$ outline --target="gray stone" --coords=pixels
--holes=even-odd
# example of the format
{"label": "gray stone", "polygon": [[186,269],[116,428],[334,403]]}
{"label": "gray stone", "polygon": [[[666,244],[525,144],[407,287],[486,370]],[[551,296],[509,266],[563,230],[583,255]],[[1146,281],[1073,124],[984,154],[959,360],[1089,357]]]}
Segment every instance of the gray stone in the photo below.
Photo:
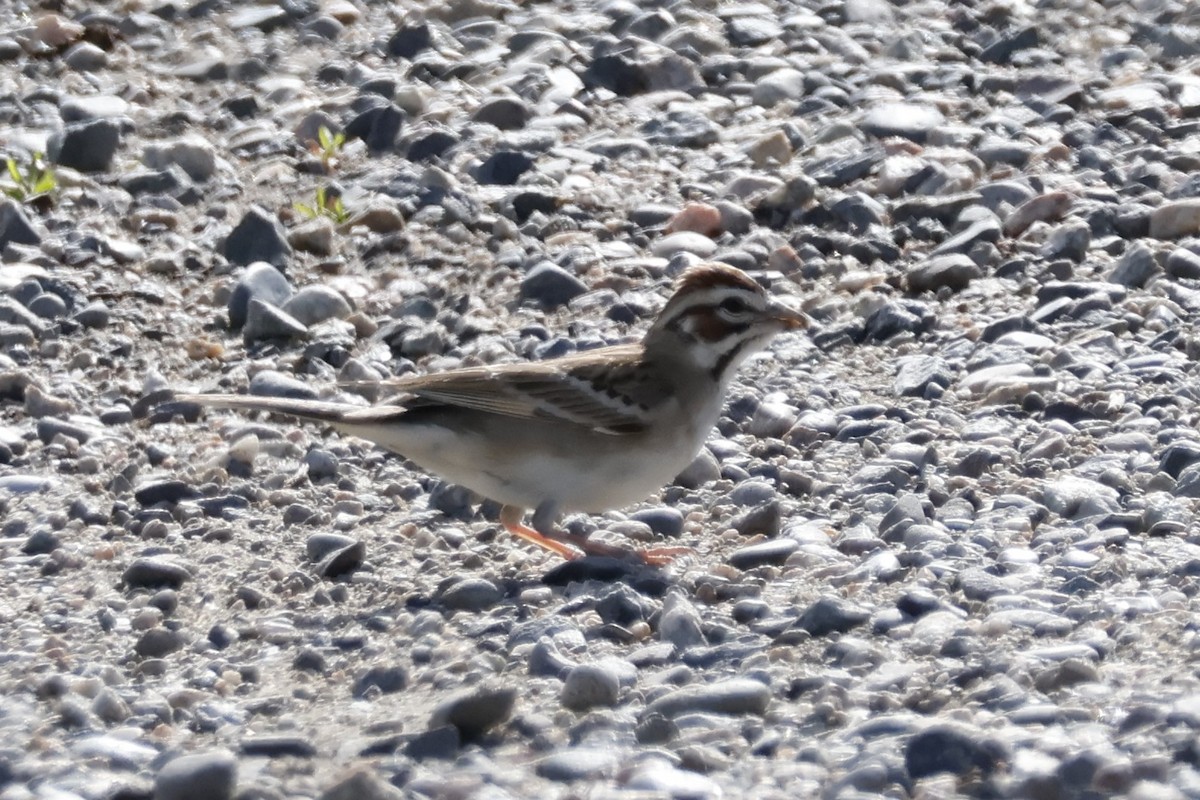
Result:
{"label": "gray stone", "polygon": [[753,508],[737,516],[730,522],[730,526],[740,534],[744,536],[761,535],[771,537],[778,536],[781,528],[783,511],[782,505],[778,499],[772,499]]}
{"label": "gray stone", "polygon": [[677,537],[682,533],[684,520],[683,515],[679,510],[672,507],[664,506],[664,507],[645,509],[630,514],[630,519],[647,525],[656,535],[668,537]]}
{"label": "gray stone", "polygon": [[107,327],[111,319],[111,312],[108,306],[101,300],[97,300],[90,303],[81,309],[74,315],[73,319],[85,328],[96,329]]}
{"label": "gray stone", "polygon": [[994,217],[979,219],[961,231],[946,239],[930,252],[933,257],[951,254],[965,254],[978,244],[984,242],[993,244],[998,241],[1001,235],[1001,225]]}
{"label": "gray stone", "polygon": [[1173,277],[1188,280],[1200,280],[1200,254],[1185,248],[1175,248],[1167,257],[1165,265],[1166,272]]}
{"label": "gray stone", "polygon": [[768,686],[756,680],[735,678],[704,684],[687,686],[659,697],[647,705],[645,714],[657,714],[671,718],[695,712],[703,712],[735,716],[748,714],[765,715],[771,699],[771,692]]}
{"label": "gray stone", "polygon": [[320,532],[310,535],[306,541],[306,556],[312,562],[319,562],[335,552],[358,542],[352,537],[341,534],[329,532]]}
{"label": "gray stone", "polygon": [[362,140],[370,153],[378,155],[389,151],[394,148],[405,118],[404,112],[397,106],[389,102],[384,102],[362,111],[348,122],[345,128],[346,138],[357,138]]}
{"label": "gray stone", "polygon": [[192,181],[203,182],[207,181],[215,175],[217,167],[216,150],[209,142],[195,135],[165,143],[156,143],[147,145],[143,152],[142,161],[153,170],[164,170],[172,166],[176,166],[183,170]]}
{"label": "gray stone", "polygon": [[708,448],[702,448],[693,461],[676,477],[674,482],[679,486],[691,489],[695,489],[719,479],[721,475],[719,462]]}
{"label": "gray stone", "polygon": [[1086,256],[1091,243],[1091,229],[1087,222],[1076,220],[1061,225],[1054,230],[1043,246],[1041,252],[1043,257],[1048,259],[1063,258],[1076,262],[1082,262]]}
{"label": "gray stone", "polygon": [[714,144],[720,140],[720,128],[705,114],[683,109],[669,111],[664,115],[653,117],[639,128],[648,142],[653,144],[687,148],[702,148]]}
{"label": "gray stone", "polygon": [[104,172],[109,169],[121,141],[121,129],[119,123],[111,119],[103,118],[68,124],[61,130],[51,135],[47,143],[47,154],[50,162],[82,172]]}
{"label": "gray stone", "polygon": [[739,569],[748,570],[765,565],[781,565],[786,562],[789,556],[799,548],[799,543],[789,538],[780,538],[759,543],[738,549],[731,554],[728,559],[729,564]]}
{"label": "gray stone", "polygon": [[129,107],[128,102],[121,98],[113,95],[92,95],[66,98],[59,108],[59,113],[64,122],[68,123],[103,118],[117,118],[126,114]]}
{"label": "gray stone", "polygon": [[1072,519],[1083,518],[1116,511],[1119,505],[1119,494],[1117,490],[1093,480],[1076,476],[1064,475],[1046,483],[1043,489],[1042,501],[1049,510],[1065,518]]}
{"label": "gray stone", "polygon": [[885,102],[877,105],[868,110],[859,124],[859,128],[869,135],[881,138],[895,136],[905,138],[921,144],[928,138],[930,131],[946,123],[943,114],[934,106],[917,103],[897,102]]}
{"label": "gray stone", "polygon": [[318,796],[318,800],[403,800],[407,795],[387,782],[372,770],[364,766],[357,768],[337,781]]}
{"label": "gray stone", "polygon": [[476,740],[492,728],[508,720],[514,709],[517,697],[517,690],[497,684],[484,684],[462,692],[438,705],[432,713],[429,727],[434,728],[448,724],[457,728],[464,741]]}
{"label": "gray stone", "polygon": [[227,306],[231,328],[241,329],[246,322],[248,307],[251,299],[256,299],[282,308],[292,296],[295,290],[279,269],[266,262],[257,262],[249,265],[240,276],[230,297]]}
{"label": "gray stone", "polygon": [[42,417],[36,424],[37,437],[45,444],[50,444],[58,435],[68,437],[84,444],[91,439],[95,432],[93,429],[67,420],[53,417]]}
{"label": "gray stone", "polygon": [[545,308],[555,308],[565,305],[573,299],[586,292],[587,288],[583,282],[552,262],[544,261],[531,268],[520,283],[520,300],[534,302]]}
{"label": "gray stone", "polygon": [[304,325],[309,326],[315,325],[330,319],[344,319],[352,313],[352,309],[344,297],[334,289],[320,285],[304,286],[282,305],[281,309]]}
{"label": "gray stone", "polygon": [[300,399],[317,399],[317,393],[312,387],[294,378],[274,370],[263,370],[254,374],[249,383],[248,394],[273,397]]}
{"label": "gray stone", "polygon": [[135,653],[144,658],[161,658],[181,648],[184,643],[180,634],[176,631],[165,628],[153,628],[144,632],[135,645]]}
{"label": "gray stone", "polygon": [[258,341],[275,340],[302,339],[308,337],[308,328],[302,323],[273,304],[257,298],[250,298],[247,305],[246,319],[242,328],[243,340],[247,345]]}
{"label": "gray stone", "polygon": [[381,665],[374,665],[356,678],[352,691],[355,698],[363,698],[370,690],[376,690],[383,694],[391,694],[402,691],[408,686],[409,680],[407,671],[400,665],[385,666]]}
{"label": "gray stone", "polygon": [[535,165],[535,159],[526,153],[514,150],[500,150],[487,157],[475,170],[475,177],[478,182],[485,185],[499,185],[508,186],[516,184],[519,179]]}
{"label": "gray stone", "polygon": [[798,70],[786,67],[771,72],[755,82],[752,97],[753,102],[757,105],[769,108],[782,102],[799,100],[804,95],[804,74]]}
{"label": "gray stone", "polygon": [[701,619],[698,611],[681,591],[673,590],[665,597],[657,631],[660,639],[673,645],[677,651],[682,651],[704,642]]}
{"label": "gray stone", "polygon": [[952,383],[954,373],[946,362],[938,356],[920,355],[907,358],[900,362],[893,384],[893,390],[897,396],[904,397],[908,396],[919,397],[925,396],[930,386],[946,389]]}
{"label": "gray stone", "polygon": [[610,707],[617,705],[620,689],[620,677],[605,663],[584,663],[570,668],[566,675],[560,695],[560,700],[563,706],[574,711],[585,711],[597,706]]}
{"label": "gray stone", "polygon": [[357,570],[362,564],[365,559],[366,542],[358,541],[354,542],[328,552],[318,563],[316,567],[316,573],[324,579],[332,580]]}
{"label": "gray stone", "polygon": [[107,66],[107,53],[99,47],[87,41],[80,41],[68,48],[62,55],[63,62],[72,69],[83,72],[91,72],[100,70]]}
{"label": "gray stone", "polygon": [[292,256],[292,250],[287,241],[286,232],[277,217],[256,205],[250,208],[230,233],[224,243],[223,254],[231,263],[251,265],[257,262],[265,262],[282,270]]}
{"label": "gray stone", "polygon": [[1114,283],[1133,288],[1142,287],[1155,275],[1161,271],[1152,251],[1144,243],[1136,242],[1127,249],[1109,275],[1108,280]]}
{"label": "gray stone", "polygon": [[740,506],[759,506],[777,499],[776,488],[771,484],[762,480],[750,480],[739,483],[730,493],[727,498],[733,503]]}
{"label": "gray stone", "polygon": [[536,774],[549,780],[567,783],[578,781],[593,781],[601,779],[615,771],[619,763],[620,755],[614,748],[602,747],[575,746],[558,751],[538,761],[535,767]]}
{"label": "gray stone", "polygon": [[487,101],[480,105],[472,115],[473,121],[490,124],[502,130],[515,130],[525,127],[533,115],[532,109],[520,98],[514,96],[495,98]]}
{"label": "gray stone", "polygon": [[0,201],[0,250],[7,246],[10,242],[29,245],[39,245],[41,237],[32,224],[22,206],[14,201],[6,198]]}
{"label": "gray stone", "polygon": [[185,565],[163,557],[152,556],[136,558],[122,573],[122,582],[132,588],[145,588],[168,587],[176,589],[192,577],[191,572]]}
{"label": "gray stone", "polygon": [[468,611],[483,611],[499,603],[503,598],[503,592],[492,582],[482,578],[472,577],[465,577],[452,583],[438,594],[443,605],[450,609]]}
{"label": "gray stone", "polygon": [[39,317],[50,320],[58,319],[66,315],[68,310],[66,302],[55,294],[44,293],[30,300],[28,306],[29,310]]}
{"label": "gray stone", "polygon": [[266,5],[262,6],[241,7],[227,19],[226,23],[231,29],[236,31],[254,28],[266,33],[288,24],[290,19],[286,9],[282,7],[273,5]]}
{"label": "gray stone", "polygon": [[822,637],[834,633],[844,633],[867,622],[870,616],[868,610],[837,597],[822,597],[809,606],[796,621],[794,627],[806,631],[814,637]]}
{"label": "gray stone", "polygon": [[953,291],[960,291],[966,288],[971,281],[982,277],[982,269],[969,257],[962,252],[932,257],[908,271],[905,275],[906,288],[911,292],[916,293],[928,291],[935,292],[942,288],[947,288]]}

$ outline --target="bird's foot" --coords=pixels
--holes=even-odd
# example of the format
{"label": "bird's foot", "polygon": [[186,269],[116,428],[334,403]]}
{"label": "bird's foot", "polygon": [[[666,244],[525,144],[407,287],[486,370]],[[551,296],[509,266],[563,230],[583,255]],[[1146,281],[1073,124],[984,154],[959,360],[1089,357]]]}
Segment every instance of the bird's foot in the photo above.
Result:
{"label": "bird's foot", "polygon": [[593,540],[585,536],[568,532],[545,524],[545,514],[534,514],[535,528],[523,524],[523,509],[507,505],[501,509],[500,520],[505,529],[513,535],[528,541],[569,560],[576,559],[582,554],[601,556],[626,560],[635,560],[650,566],[661,567],[672,563],[675,558],[694,553],[691,548],[676,546],[667,546],[647,548],[629,548]]}

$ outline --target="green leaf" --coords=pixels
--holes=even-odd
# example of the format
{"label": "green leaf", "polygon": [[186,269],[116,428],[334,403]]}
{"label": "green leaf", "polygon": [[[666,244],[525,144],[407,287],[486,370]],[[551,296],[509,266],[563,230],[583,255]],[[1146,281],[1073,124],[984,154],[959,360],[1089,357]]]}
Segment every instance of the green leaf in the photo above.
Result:
{"label": "green leaf", "polygon": [[19,166],[14,158],[7,158],[7,168],[10,175],[19,186],[23,183],[23,178]]}
{"label": "green leaf", "polygon": [[57,188],[57,183],[56,178],[53,172],[48,171],[42,174],[34,185],[33,190],[36,194],[50,193]]}
{"label": "green leaf", "polygon": [[322,149],[326,151],[333,149],[333,134],[327,126],[320,126],[318,130],[318,141]]}

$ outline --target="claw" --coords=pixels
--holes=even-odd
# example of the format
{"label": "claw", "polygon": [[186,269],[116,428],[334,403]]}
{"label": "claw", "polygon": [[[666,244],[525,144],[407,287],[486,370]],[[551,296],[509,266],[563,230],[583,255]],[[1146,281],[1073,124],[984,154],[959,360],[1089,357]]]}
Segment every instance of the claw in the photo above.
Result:
{"label": "claw", "polygon": [[501,511],[500,516],[501,523],[508,532],[516,536],[557,554],[567,560],[576,559],[579,555],[577,550],[570,545],[546,536],[522,523],[523,510],[512,506],[504,506]]}
{"label": "claw", "polygon": [[582,554],[604,556],[622,559],[634,558],[650,566],[666,566],[679,556],[693,554],[693,549],[685,547],[670,546],[641,549],[631,549],[591,540],[586,537],[559,530],[547,524],[548,509],[540,509],[534,516],[536,529],[523,524],[524,509],[513,506],[505,506],[501,509],[500,521],[504,528],[510,533],[569,560],[577,558]]}

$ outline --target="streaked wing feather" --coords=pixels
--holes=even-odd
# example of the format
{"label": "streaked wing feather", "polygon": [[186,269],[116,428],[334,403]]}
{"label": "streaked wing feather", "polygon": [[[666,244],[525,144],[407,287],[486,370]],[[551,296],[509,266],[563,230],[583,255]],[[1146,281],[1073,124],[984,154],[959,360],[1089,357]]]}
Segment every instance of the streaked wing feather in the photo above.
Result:
{"label": "streaked wing feather", "polygon": [[439,403],[520,418],[532,418],[535,414],[537,407],[526,398],[503,391],[502,387],[490,382],[465,382],[452,385],[433,387],[426,387],[412,393],[421,400]]}
{"label": "streaked wing feather", "polygon": [[506,364],[487,367],[473,367],[425,376],[407,376],[386,382],[387,388],[412,395],[424,401],[440,403],[518,418],[542,418],[587,425],[597,430],[616,434],[633,432],[644,428],[645,422],[636,404],[624,405],[619,397],[607,401],[588,390],[604,372],[613,370],[613,359],[626,362],[640,354],[640,345],[619,345],[542,362]]}

